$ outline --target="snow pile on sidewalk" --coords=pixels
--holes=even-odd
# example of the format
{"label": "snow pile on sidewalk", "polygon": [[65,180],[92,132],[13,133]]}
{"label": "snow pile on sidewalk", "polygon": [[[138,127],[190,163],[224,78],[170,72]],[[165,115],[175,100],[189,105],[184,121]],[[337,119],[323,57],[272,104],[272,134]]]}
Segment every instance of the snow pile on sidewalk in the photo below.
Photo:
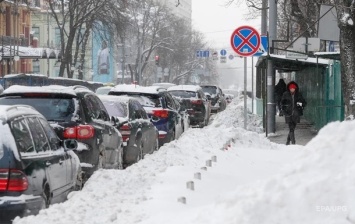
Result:
{"label": "snow pile on sidewalk", "polygon": [[[224,195],[216,204],[210,205],[203,209],[203,213],[199,213],[192,219],[190,223],[246,223],[250,224],[269,223],[288,223],[286,224],[299,223],[334,223],[338,224],[347,223],[355,223],[355,152],[354,147],[355,125],[355,121],[349,122],[335,122],[328,125],[321,130],[318,135],[309,144],[305,146],[305,152],[303,156],[290,165],[284,172],[266,181],[256,183],[250,186],[244,186]],[[216,214],[224,214],[217,217]]]}

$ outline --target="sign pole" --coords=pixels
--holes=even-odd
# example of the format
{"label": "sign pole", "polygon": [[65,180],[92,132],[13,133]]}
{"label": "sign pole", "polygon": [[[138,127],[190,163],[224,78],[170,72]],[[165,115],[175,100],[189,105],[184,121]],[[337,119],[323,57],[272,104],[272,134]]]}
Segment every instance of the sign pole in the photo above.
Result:
{"label": "sign pole", "polygon": [[247,57],[244,57],[244,128],[247,129]]}

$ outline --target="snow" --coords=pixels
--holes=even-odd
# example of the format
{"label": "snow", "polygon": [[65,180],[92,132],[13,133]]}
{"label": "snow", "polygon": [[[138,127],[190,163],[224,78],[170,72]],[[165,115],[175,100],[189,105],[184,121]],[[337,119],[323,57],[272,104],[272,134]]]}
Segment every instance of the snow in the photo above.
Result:
{"label": "snow", "polygon": [[4,94],[19,93],[56,93],[65,94],[69,95],[76,96],[76,94],[72,87],[67,87],[59,85],[39,86],[28,86],[16,85],[12,85],[3,92]]}
{"label": "snow", "polygon": [[31,224],[44,223],[48,224],[89,223],[120,223],[131,224],[135,223],[154,224],[166,223],[173,224],[189,223],[194,224],[236,223],[240,224],[279,223],[355,223],[355,217],[355,162],[354,142],[355,130],[355,121],[333,122],[321,129],[318,135],[305,146],[295,145],[286,146],[270,142],[262,131],[261,117],[248,114],[248,130],[244,130],[243,97],[236,97],[228,106],[226,110],[217,114],[209,125],[202,129],[190,128],[177,140],[163,146],[157,151],[124,170],[97,170],[80,191],[71,193],[67,202],[52,205],[47,209],[41,211],[39,215],[14,220],[14,224]]}
{"label": "snow", "polygon": [[183,90],[195,92],[201,89],[201,87],[196,85],[178,85],[170,87],[166,90],[170,91],[179,90]]}
{"label": "snow", "polygon": [[111,92],[125,92],[136,93],[140,93],[157,94],[160,90],[164,89],[165,90],[164,88],[157,86],[141,86],[132,84],[128,85],[124,84],[119,84],[121,85],[117,85],[111,89]]}

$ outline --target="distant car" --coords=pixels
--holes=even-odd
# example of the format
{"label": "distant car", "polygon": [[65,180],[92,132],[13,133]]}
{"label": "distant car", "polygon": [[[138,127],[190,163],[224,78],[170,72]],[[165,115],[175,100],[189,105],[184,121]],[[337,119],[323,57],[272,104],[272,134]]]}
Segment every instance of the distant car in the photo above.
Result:
{"label": "distant car", "polygon": [[109,93],[109,95],[126,95],[136,97],[138,101],[142,104],[149,117],[159,132],[159,146],[178,138],[182,134],[183,130],[183,120],[181,115],[179,112],[179,104],[178,106],[170,93],[160,87],[156,86],[144,87],[140,86],[128,85],[116,85]]}
{"label": "distant car", "polygon": [[158,141],[159,135],[158,131],[149,118],[143,107],[138,100],[132,97],[123,96],[101,95],[100,98],[107,110],[110,116],[115,117],[117,122],[116,126],[122,134],[124,144],[123,151],[123,166],[125,167],[134,163],[135,163],[144,158],[144,155],[155,152],[159,147],[159,143]]}
{"label": "distant car", "polygon": [[0,213],[0,223],[11,223],[16,216],[24,216],[37,214],[42,209],[46,208],[51,204],[62,202],[66,200],[68,193],[76,189],[81,186],[81,172],[79,159],[73,151],[77,146],[77,141],[72,139],[60,140],[54,131],[43,116],[32,107],[25,105],[17,105],[7,106],[1,105],[0,108]]}
{"label": "distant car", "polygon": [[218,86],[214,85],[201,85],[202,89],[205,94],[208,94],[211,102],[211,111],[212,113],[216,113],[222,111],[226,109],[227,102],[226,101],[224,95],[222,91]]}
{"label": "distant car", "polygon": [[104,87],[100,87],[95,90],[95,93],[99,95],[107,95],[108,93],[112,88],[112,86],[102,86]]}
{"label": "distant car", "polygon": [[26,104],[30,105],[44,115],[61,139],[75,139],[79,142],[79,146],[76,152],[80,159],[83,171],[85,172],[85,178],[90,177],[93,172],[99,168],[119,168],[123,164],[119,164],[122,154],[122,137],[118,130],[110,122],[110,117],[101,101],[96,94],[87,88],[82,86],[76,86],[66,87],[65,86],[51,86],[34,87],[24,86],[12,86],[6,89],[0,96],[0,105]]}
{"label": "distant car", "polygon": [[210,102],[203,92],[201,87],[196,85],[176,85],[168,88],[168,92],[172,94],[176,98],[177,98],[182,108],[188,112],[191,125],[199,125],[201,128],[208,124],[210,116],[211,107]]}

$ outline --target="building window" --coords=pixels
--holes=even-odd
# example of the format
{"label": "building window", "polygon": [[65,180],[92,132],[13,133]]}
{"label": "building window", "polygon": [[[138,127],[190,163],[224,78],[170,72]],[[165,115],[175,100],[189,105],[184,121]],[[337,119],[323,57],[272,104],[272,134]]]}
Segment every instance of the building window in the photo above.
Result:
{"label": "building window", "polygon": [[33,36],[33,38],[37,38],[39,43],[40,39],[40,28],[38,27],[32,27],[32,32],[31,33]]}
{"label": "building window", "polygon": [[40,64],[38,59],[36,59],[32,61],[32,64],[33,68],[32,69],[33,73],[39,74],[40,72],[40,65],[38,64]]}
{"label": "building window", "polygon": [[54,42],[55,46],[54,47],[58,49],[59,49],[61,45],[61,41],[60,30],[59,28],[55,28],[55,44]]}

